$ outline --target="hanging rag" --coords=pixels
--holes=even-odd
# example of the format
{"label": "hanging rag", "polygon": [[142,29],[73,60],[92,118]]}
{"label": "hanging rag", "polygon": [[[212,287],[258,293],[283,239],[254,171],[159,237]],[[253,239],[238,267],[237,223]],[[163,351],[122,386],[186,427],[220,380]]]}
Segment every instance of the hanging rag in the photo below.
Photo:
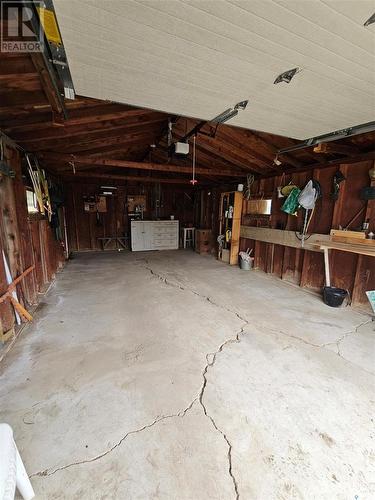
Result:
{"label": "hanging rag", "polygon": [[292,215],[296,215],[296,212],[298,208],[299,204],[298,198],[301,191],[298,187],[294,187],[289,194],[287,198],[281,208],[282,210],[288,214]]}

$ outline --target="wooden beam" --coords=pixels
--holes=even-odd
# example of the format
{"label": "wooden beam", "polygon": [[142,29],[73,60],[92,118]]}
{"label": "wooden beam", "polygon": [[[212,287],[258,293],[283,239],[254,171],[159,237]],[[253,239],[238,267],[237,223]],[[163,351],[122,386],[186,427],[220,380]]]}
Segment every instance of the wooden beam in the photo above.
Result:
{"label": "wooden beam", "polygon": [[1,94],[6,92],[4,91],[17,91],[19,90],[30,91],[41,90],[40,81],[39,77],[37,73],[29,73],[15,74],[10,74],[0,75]]}
{"label": "wooden beam", "polygon": [[360,149],[353,145],[347,145],[331,142],[327,143],[320,143],[316,145],[313,149],[313,153],[334,154],[338,154],[351,155],[360,153]]}
{"label": "wooden beam", "polygon": [[250,239],[257,241],[260,241],[289,247],[314,251],[321,252],[320,243],[330,240],[330,235],[318,234],[312,234],[309,239],[305,241],[304,247],[302,247],[301,242],[296,236],[294,231],[258,227],[246,226],[241,225],[240,237]]}
{"label": "wooden beam", "polygon": [[192,187],[188,179],[178,178],[162,178],[142,176],[132,176],[124,175],[108,174],[104,174],[96,173],[92,175],[88,175],[85,173],[80,173],[78,172],[74,175],[65,175],[62,177],[73,182],[75,178],[84,178],[88,180],[95,179],[95,178],[107,181],[113,180],[128,181],[133,181],[140,182],[174,184],[184,184]]}
{"label": "wooden beam", "polygon": [[[159,171],[191,174],[192,170],[190,166],[188,167],[170,164],[162,164],[151,162],[139,162],[111,159],[94,158],[85,156],[75,155],[43,153],[41,156],[43,159],[45,164],[48,165],[48,162],[63,162],[67,164],[73,160],[76,165],[88,165],[93,167],[97,166],[102,167],[109,167],[129,169],[136,169],[154,171]],[[233,177],[243,177],[245,173],[230,169],[203,168],[197,167],[195,172],[198,174],[202,174]]]}
{"label": "wooden beam", "polygon": [[36,106],[41,106],[45,105],[49,107],[49,104],[42,90],[36,91],[22,91],[2,92],[0,95],[0,110],[1,114],[3,114],[14,111],[15,106],[16,107],[33,109]]}

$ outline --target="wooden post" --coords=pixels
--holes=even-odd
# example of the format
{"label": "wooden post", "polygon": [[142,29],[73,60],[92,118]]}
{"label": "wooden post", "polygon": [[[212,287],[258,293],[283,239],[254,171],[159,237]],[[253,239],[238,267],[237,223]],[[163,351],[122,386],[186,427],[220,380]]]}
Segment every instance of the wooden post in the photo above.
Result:
{"label": "wooden post", "polygon": [[324,254],[325,272],[325,280],[326,286],[330,287],[331,285],[330,278],[329,259],[329,250],[328,248],[324,248]]}

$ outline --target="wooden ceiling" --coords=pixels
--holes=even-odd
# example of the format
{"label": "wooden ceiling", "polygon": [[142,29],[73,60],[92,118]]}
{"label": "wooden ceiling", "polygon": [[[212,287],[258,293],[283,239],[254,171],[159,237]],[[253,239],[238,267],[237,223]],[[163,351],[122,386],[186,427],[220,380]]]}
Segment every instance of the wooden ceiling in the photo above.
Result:
{"label": "wooden ceiling", "polygon": [[[74,101],[64,100],[68,118],[64,119],[55,93],[41,59],[38,55],[0,53],[0,129],[26,151],[35,154],[43,167],[62,176],[84,178],[139,180],[152,182],[187,183],[191,177],[192,155],[192,136],[190,140],[190,155],[183,157],[169,154],[167,141],[168,119],[173,123],[173,141],[181,139],[200,122],[194,119],[169,115],[161,112],[131,107],[127,105],[87,98],[78,96]],[[282,164],[278,166],[273,161],[278,149],[294,145],[297,141],[283,137],[222,125],[205,123],[196,137],[196,171],[198,180],[202,183],[219,183],[244,179],[249,172],[261,177],[325,166],[338,161],[346,162],[373,155],[372,149],[375,133],[364,134],[326,145],[320,153],[316,153],[310,148],[278,156]]]}

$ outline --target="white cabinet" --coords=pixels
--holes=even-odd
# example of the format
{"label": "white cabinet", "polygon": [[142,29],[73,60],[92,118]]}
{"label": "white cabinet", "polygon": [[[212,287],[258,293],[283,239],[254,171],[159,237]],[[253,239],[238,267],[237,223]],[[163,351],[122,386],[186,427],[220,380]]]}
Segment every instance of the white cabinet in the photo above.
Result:
{"label": "white cabinet", "polygon": [[161,250],[178,249],[179,245],[179,222],[174,220],[172,221],[131,221],[131,247],[132,251]]}

